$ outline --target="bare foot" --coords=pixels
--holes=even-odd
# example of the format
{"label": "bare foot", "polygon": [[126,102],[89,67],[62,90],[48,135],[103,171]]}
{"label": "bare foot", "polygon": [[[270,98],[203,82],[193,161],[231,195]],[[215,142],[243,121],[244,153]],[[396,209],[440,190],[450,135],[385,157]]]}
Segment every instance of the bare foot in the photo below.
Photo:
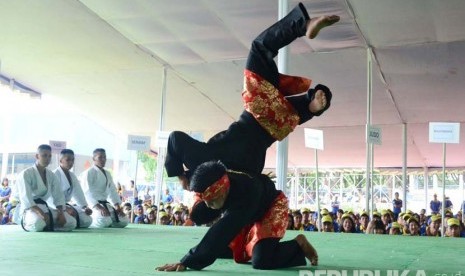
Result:
{"label": "bare foot", "polygon": [[333,15],[329,16],[323,16],[310,19],[307,24],[307,29],[306,36],[312,39],[316,37],[321,29],[328,26],[332,25],[340,20],[340,17],[336,15]]}
{"label": "bare foot", "polygon": [[326,97],[323,91],[322,90],[318,90],[315,94],[314,98],[310,103],[308,107],[310,112],[314,114],[317,113],[322,110],[326,107],[327,101]]}
{"label": "bare foot", "polygon": [[318,256],[317,252],[314,247],[310,244],[306,237],[303,234],[299,234],[295,239],[301,248],[304,253],[306,258],[310,261],[311,265],[314,266],[318,265]]}

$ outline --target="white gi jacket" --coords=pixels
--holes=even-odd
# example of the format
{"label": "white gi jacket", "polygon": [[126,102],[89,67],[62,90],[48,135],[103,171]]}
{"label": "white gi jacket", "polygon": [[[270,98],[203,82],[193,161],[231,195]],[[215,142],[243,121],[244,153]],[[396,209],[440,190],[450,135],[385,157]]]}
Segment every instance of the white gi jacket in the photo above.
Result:
{"label": "white gi jacket", "polygon": [[63,191],[66,203],[69,203],[72,198],[78,207],[82,208],[87,206],[87,202],[85,198],[84,194],[79,181],[75,174],[69,170],[70,177],[72,182],[70,183],[63,170],[60,166],[53,171],[57,177],[60,181],[61,185],[61,190]]}
{"label": "white gi jacket", "polygon": [[50,170],[46,168],[46,184],[43,181],[36,166],[35,165],[22,171],[17,178],[16,185],[20,202],[20,214],[22,214],[25,210],[37,205],[34,201],[34,199],[41,199],[47,202],[50,207],[63,206],[65,205],[65,200],[64,195],[61,189],[61,185],[55,174]]}
{"label": "white gi jacket", "polygon": [[118,194],[112,177],[109,171],[105,170],[105,174],[95,165],[85,171],[80,175],[81,185],[86,199],[88,203],[90,208],[92,208],[101,201],[106,201],[110,202],[113,206],[116,204],[121,204],[122,202]]}

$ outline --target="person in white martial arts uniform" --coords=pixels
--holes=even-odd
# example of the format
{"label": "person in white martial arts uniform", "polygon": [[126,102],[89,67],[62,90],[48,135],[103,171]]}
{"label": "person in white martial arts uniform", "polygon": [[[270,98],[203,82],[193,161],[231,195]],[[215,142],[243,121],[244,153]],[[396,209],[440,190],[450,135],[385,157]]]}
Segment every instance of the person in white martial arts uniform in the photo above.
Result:
{"label": "person in white martial arts uniform", "polygon": [[93,159],[94,165],[82,173],[80,177],[82,189],[88,203],[92,208],[92,223],[90,227],[96,228],[115,227],[121,228],[127,226],[129,220],[122,211],[121,204],[121,200],[118,194],[110,172],[104,169],[106,162],[106,154],[105,150],[101,148],[98,148],[93,151]]}
{"label": "person in white martial arts uniform", "polygon": [[74,218],[64,211],[65,205],[65,200],[59,180],[53,172],[46,168],[50,163],[51,159],[51,147],[48,145],[40,145],[37,150],[35,165],[24,170],[19,175],[16,182],[18,194],[20,202],[19,214],[16,223],[21,225],[25,231],[39,232],[42,231],[70,231],[75,228],[77,223]]}
{"label": "person in white martial arts uniform", "polygon": [[[88,228],[92,222],[91,215],[93,211],[89,208],[79,181],[75,174],[71,170],[74,165],[75,157],[74,152],[70,149],[63,149],[60,154],[60,165],[53,171],[60,181],[62,190],[64,194],[66,205],[66,212],[75,218],[77,222],[77,228]],[[71,204],[72,201],[75,204]]]}

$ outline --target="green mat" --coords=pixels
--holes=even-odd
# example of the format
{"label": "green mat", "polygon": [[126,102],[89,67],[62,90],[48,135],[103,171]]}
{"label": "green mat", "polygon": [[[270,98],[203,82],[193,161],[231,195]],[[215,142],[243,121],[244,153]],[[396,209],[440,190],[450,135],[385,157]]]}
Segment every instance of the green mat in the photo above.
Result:
{"label": "green mat", "polygon": [[[0,260],[0,275],[112,275],[173,275],[173,273],[155,271],[154,267],[168,263],[177,262],[190,248],[197,244],[207,230],[205,227],[182,227],[143,225],[131,225],[123,229],[86,229],[65,233],[58,232],[32,233],[24,232],[18,225],[0,226],[1,255]],[[292,275],[377,276],[445,275],[450,276],[465,275],[465,239],[392,236],[355,234],[322,233],[288,231],[284,239],[292,239],[299,233],[304,233],[318,250],[320,263],[316,268],[310,266],[268,271],[254,270],[251,265],[235,263],[227,259],[219,259],[211,266],[201,271],[187,270],[188,275],[242,275],[246,274],[283,275]]]}

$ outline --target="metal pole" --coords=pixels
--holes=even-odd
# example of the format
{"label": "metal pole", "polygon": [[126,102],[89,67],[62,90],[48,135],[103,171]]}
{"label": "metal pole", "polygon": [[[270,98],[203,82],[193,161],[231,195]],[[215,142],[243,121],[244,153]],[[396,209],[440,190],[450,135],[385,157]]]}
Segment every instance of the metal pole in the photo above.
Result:
{"label": "metal pole", "polygon": [[404,212],[406,212],[408,203],[407,200],[407,127],[406,123],[403,123],[402,134],[403,155],[402,175],[403,181],[403,195],[404,205],[403,203],[404,208]]}
{"label": "metal pole", "polygon": [[[276,166],[277,184],[277,188],[282,190],[287,180],[288,160],[288,139],[287,137],[281,141],[277,142],[277,155]],[[278,71],[284,74],[288,73],[288,59],[289,47],[287,46],[280,49],[278,53]],[[288,0],[279,0],[278,20],[285,17],[289,11]]]}
{"label": "metal pole", "polygon": [[424,177],[425,193],[425,210],[427,213],[428,209],[428,190],[429,182],[428,169],[426,166],[424,169]]}
{"label": "metal pole", "polygon": [[[160,147],[158,149],[157,161],[156,180],[155,184],[156,186],[155,193],[155,197],[153,201],[155,205],[159,208],[159,206],[163,181],[163,167],[165,156],[165,149]],[[166,98],[167,74],[167,70],[166,66],[163,67],[162,80],[161,103],[160,112],[159,131],[163,131],[164,129],[165,116]],[[157,213],[157,224],[159,224],[160,219]]]}
{"label": "metal pole", "polygon": [[366,192],[365,209],[368,213],[369,209],[370,190],[371,182],[370,173],[371,153],[371,149],[370,144],[368,141],[369,134],[369,130],[371,126],[371,112],[372,106],[371,108],[372,100],[372,61],[371,48],[367,48],[367,107],[366,122],[367,120],[366,127]]}
{"label": "metal pole", "polygon": [[446,230],[444,226],[445,224],[445,188],[446,184],[445,179],[446,179],[445,175],[446,157],[446,143],[443,143],[443,159],[442,178],[443,185],[442,204],[442,211],[441,209],[442,215],[442,221],[441,225],[442,229],[442,237],[445,237],[445,232]]}
{"label": "metal pole", "polygon": [[319,181],[318,162],[318,151],[319,150],[315,149],[315,163],[316,173],[315,177],[316,187],[316,191],[317,209],[318,214],[317,218],[318,232],[321,232],[321,210],[320,205],[319,186]]}
{"label": "metal pole", "polygon": [[[370,145],[371,159],[370,174],[370,178],[373,182],[373,173],[374,155],[374,145],[372,142]],[[370,216],[373,220],[374,205],[375,207],[374,200],[374,186],[372,182],[371,181],[371,200]]]}
{"label": "metal pole", "polygon": [[[140,152],[136,151],[135,152],[136,160],[136,164],[134,180],[133,195],[133,202],[134,204],[135,203],[137,182],[138,166],[138,153]],[[131,218],[131,224],[134,220],[134,216],[135,206],[133,206],[133,209],[131,213],[130,220]]]}

